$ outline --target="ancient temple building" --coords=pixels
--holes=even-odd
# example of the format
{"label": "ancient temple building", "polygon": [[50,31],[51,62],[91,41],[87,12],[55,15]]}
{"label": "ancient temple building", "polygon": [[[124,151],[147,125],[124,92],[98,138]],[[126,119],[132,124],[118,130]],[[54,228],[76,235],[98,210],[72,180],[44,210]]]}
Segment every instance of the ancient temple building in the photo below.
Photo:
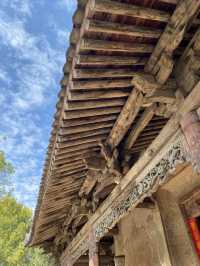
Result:
{"label": "ancient temple building", "polygon": [[64,76],[61,82],[61,88],[45,163],[38,200],[29,241],[29,246],[42,246],[46,251],[55,254],[61,266],[196,266],[200,264],[200,87],[200,0],[79,0],[76,12],[73,17],[73,28],[70,38],[70,45],[66,55],[66,62],[63,69]]}

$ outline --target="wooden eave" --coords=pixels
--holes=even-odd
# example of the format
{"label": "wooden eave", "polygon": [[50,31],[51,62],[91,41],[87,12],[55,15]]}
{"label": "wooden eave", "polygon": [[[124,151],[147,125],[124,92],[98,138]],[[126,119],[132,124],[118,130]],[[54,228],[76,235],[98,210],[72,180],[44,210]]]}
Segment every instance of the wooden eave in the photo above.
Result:
{"label": "wooden eave", "polygon": [[[63,68],[64,75],[61,84],[61,90],[58,96],[58,101],[44,167],[29,245],[38,245],[53,240],[69,209],[73,200],[78,197],[78,193],[86,177],[87,169],[84,159],[92,152],[100,152],[100,143],[109,140],[124,107],[134,90],[132,79],[136,74],[143,74],[149,60],[169,20],[178,4],[178,0],[128,0],[124,1],[116,0],[79,0],[77,8],[73,17],[73,27],[70,37],[70,44],[66,56],[66,62]],[[165,117],[154,115],[147,117],[148,122],[137,136],[129,152],[134,157],[138,157],[153,141],[168,121]],[[140,106],[139,110],[135,115],[135,120],[130,122],[124,135],[114,146],[120,147],[124,145],[128,147],[127,141],[132,131],[143,120],[146,106]],[[179,59],[199,25],[199,18],[197,15],[174,54],[175,61]],[[174,75],[169,76],[174,83]]]}

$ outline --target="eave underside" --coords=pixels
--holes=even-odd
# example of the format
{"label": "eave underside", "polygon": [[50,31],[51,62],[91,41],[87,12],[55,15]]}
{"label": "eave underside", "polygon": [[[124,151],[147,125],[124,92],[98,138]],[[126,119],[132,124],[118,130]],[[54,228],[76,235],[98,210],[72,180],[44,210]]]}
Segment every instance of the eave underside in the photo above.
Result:
{"label": "eave underside", "polygon": [[[176,7],[178,0],[155,0],[143,1],[139,0],[113,1],[87,1],[80,0],[73,18],[73,28],[70,39],[70,45],[66,57],[66,63],[63,68],[64,76],[61,82],[61,89],[58,102],[45,164],[37,207],[32,230],[31,245],[37,245],[46,242],[52,243],[60,227],[65,220],[74,200],[79,199],[79,192],[87,175],[88,167],[85,161],[91,152],[100,153],[101,149],[101,143],[111,143],[111,149],[118,148],[120,160],[124,162],[127,157],[132,166],[155,139],[168,121],[171,114],[167,113],[155,112],[150,116],[144,115],[146,110],[153,104],[163,103],[163,98],[148,98],[148,102],[143,101],[135,115],[121,135],[121,139],[116,140],[116,135],[113,134],[120,115],[124,110],[125,105],[133,93],[135,88],[132,82],[133,77],[146,73],[146,68],[154,50]],[[181,42],[173,53],[173,61],[178,65],[188,45],[199,26],[199,18],[196,14],[190,22]],[[175,79],[176,74],[172,71],[166,87],[175,92],[178,87]],[[172,99],[171,95],[164,98],[164,104]],[[144,125],[138,133],[134,131],[140,124]],[[116,3],[115,9],[110,7]]]}

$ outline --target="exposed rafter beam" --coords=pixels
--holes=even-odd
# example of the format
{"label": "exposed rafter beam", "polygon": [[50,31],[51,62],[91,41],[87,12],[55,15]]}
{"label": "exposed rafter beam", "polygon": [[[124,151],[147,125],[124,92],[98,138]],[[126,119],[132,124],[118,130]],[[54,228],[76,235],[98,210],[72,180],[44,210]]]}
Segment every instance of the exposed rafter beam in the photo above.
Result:
{"label": "exposed rafter beam", "polygon": [[94,0],[92,1],[91,2],[91,12],[101,12],[114,15],[124,15],[136,18],[147,19],[157,21],[167,22],[170,18],[170,14],[166,12],[160,11],[153,9],[140,6],[136,6],[136,5],[118,2],[114,1],[106,0]]}
{"label": "exposed rafter beam", "polygon": [[145,127],[146,127],[153,117],[155,113],[156,108],[157,108],[156,104],[153,104],[145,110],[141,117],[138,121],[134,127],[131,131],[125,143],[124,148],[125,152],[126,150],[130,150],[136,141],[138,137]]}
{"label": "exposed rafter beam", "polygon": [[200,7],[200,1],[198,0],[184,0],[179,2],[179,4],[175,10],[166,27],[158,42],[154,51],[151,56],[149,61],[146,67],[146,71],[151,73],[153,72],[157,74],[158,70],[156,66],[162,55],[165,54],[171,56],[182,40],[186,31],[188,24],[190,21],[194,16],[199,9]]}
{"label": "exposed rafter beam", "polygon": [[155,29],[152,30],[146,27],[132,25],[128,25],[120,23],[115,23],[103,21],[92,20],[88,20],[86,24],[86,31],[91,32],[96,32],[112,34],[120,34],[124,36],[140,37],[145,38],[153,38],[158,39],[163,31]]}
{"label": "exposed rafter beam", "polygon": [[135,89],[133,89],[130,95],[121,112],[116,122],[115,123],[113,128],[107,140],[107,142],[112,150],[118,145],[126,133],[133,122],[139,111],[142,104],[143,98],[143,97],[142,93]]}
{"label": "exposed rafter beam", "polygon": [[70,83],[70,86],[71,90],[82,90],[104,89],[115,88],[119,88],[132,87],[132,86],[131,82],[132,78],[124,79],[116,78],[118,79],[110,80],[98,80],[78,81],[74,80],[74,81]]}
{"label": "exposed rafter beam", "polygon": [[147,62],[147,58],[143,58],[136,56],[114,56],[96,55],[78,55],[76,59],[76,64],[82,66],[91,66],[89,65],[96,66],[117,65],[132,65],[130,66],[137,65],[145,65]]}
{"label": "exposed rafter beam", "polygon": [[91,50],[100,51],[109,51],[118,52],[137,53],[146,53],[144,54],[150,53],[154,50],[153,49],[154,46],[150,44],[144,44],[138,43],[140,44],[134,43],[123,42],[111,41],[98,40],[90,39],[82,39],[80,45],[80,51],[93,51]]}

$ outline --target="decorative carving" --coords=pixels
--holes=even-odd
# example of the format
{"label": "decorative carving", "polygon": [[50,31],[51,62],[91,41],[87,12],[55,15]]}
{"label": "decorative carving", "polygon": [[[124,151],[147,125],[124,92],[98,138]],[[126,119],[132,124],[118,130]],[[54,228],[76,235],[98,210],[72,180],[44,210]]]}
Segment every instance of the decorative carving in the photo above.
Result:
{"label": "decorative carving", "polygon": [[88,171],[86,179],[79,192],[79,197],[87,199],[87,205],[92,206],[92,211],[95,212],[101,201],[105,199],[106,197],[120,181],[122,176],[120,170],[118,159],[118,151],[115,149],[112,153],[108,146],[100,143],[101,149],[101,154],[95,154],[97,155],[91,154],[85,161],[89,170]]}
{"label": "decorative carving", "polygon": [[95,232],[97,239],[99,239],[107,233],[109,229],[113,228],[122,216],[134,206],[141,202],[145,197],[150,196],[157,190],[158,186],[162,184],[166,179],[168,174],[174,170],[177,164],[185,162],[185,156],[182,145],[182,141],[180,139],[174,143],[162,159],[157,163],[155,167],[150,170],[149,172],[141,181],[137,182],[137,181],[130,187],[128,189],[126,198],[120,199],[113,209],[112,207],[109,213],[106,213],[106,216],[98,223],[96,227]]}
{"label": "decorative carving", "polygon": [[95,236],[94,230],[92,229],[89,235],[89,266],[99,266],[99,246]]}

